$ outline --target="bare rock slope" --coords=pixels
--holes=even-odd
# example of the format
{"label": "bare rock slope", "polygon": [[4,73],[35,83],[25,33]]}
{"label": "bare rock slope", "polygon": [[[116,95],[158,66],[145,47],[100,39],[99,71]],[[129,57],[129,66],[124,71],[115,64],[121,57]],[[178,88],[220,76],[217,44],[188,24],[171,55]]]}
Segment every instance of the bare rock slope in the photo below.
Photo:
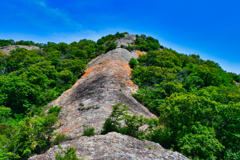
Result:
{"label": "bare rock slope", "polygon": [[[117,133],[116,132],[112,132],[105,135],[98,135],[91,137],[81,137],[78,139],[62,143],[61,145],[63,149],[70,147],[74,147],[77,149],[76,154],[80,159],[89,160],[93,160],[91,159],[98,160],[187,160],[187,158],[181,154],[167,150],[162,147],[157,143],[152,142],[144,140],[139,140],[135,138]],[[45,154],[29,158],[29,160],[55,160],[55,153],[60,151],[58,146],[54,146],[54,147],[48,150]]]}
{"label": "bare rock slope", "polygon": [[132,42],[133,44],[136,39],[136,36],[135,35],[125,34],[125,37],[121,38],[122,39],[118,39],[114,42],[118,45],[116,46],[119,47],[122,45],[126,46],[131,45],[132,45]]}
{"label": "bare rock slope", "polygon": [[9,46],[4,46],[0,47],[0,51],[5,53],[6,54],[10,53],[10,51],[19,47],[20,48],[24,48],[30,50],[36,50],[34,49],[39,50],[40,48],[36,46],[32,46],[20,45],[7,45]]}
{"label": "bare rock slope", "polygon": [[[128,52],[128,50],[121,48],[116,49],[108,52],[97,57],[90,62],[84,75],[74,84],[72,88],[66,91],[59,97],[47,106],[63,106],[59,114],[59,122],[57,132],[62,133],[72,138],[73,140],[62,143],[61,146],[65,149],[68,147],[75,147],[77,150],[77,157],[87,160],[90,159],[107,159],[111,160],[116,159],[130,159],[134,160],[161,159],[169,159],[182,160],[187,158],[176,152],[169,151],[162,148],[159,144],[147,141],[142,141],[132,137],[113,132],[106,135],[98,135],[91,137],[80,137],[83,133],[83,125],[93,126],[99,134],[101,130],[106,118],[108,118],[112,110],[112,106],[118,103],[124,103],[131,106],[130,108],[132,113],[138,115],[142,115],[147,118],[152,118],[157,117],[150,113],[148,109],[143,106],[132,97],[132,93],[136,91],[139,87],[130,80],[131,69],[128,64],[131,57],[136,58],[143,52],[137,51]],[[28,160],[51,160],[55,159],[55,153],[59,151],[58,147],[56,146],[49,149],[45,154],[34,156]],[[126,42],[124,39],[120,40],[118,45],[133,42],[134,37],[130,36]]]}
{"label": "bare rock slope", "polygon": [[151,118],[156,117],[150,113],[148,109],[143,106],[134,99],[131,94],[136,91],[138,87],[130,80],[131,69],[128,64],[129,61],[132,57],[137,58],[141,53],[137,51],[129,52],[127,49],[118,48],[117,49],[110,51],[107,53],[99,56],[94,59],[88,64],[88,68],[83,76],[77,81],[73,87],[65,92],[58,98],[56,100],[49,104],[49,106],[62,106],[62,109],[59,115],[59,124],[62,124],[56,131],[74,138],[83,135],[83,129],[82,125],[92,125],[96,131],[100,132],[104,123],[106,118],[108,118],[112,110],[112,106],[118,103],[124,103],[131,106],[130,108],[133,114],[142,115],[147,118]]}

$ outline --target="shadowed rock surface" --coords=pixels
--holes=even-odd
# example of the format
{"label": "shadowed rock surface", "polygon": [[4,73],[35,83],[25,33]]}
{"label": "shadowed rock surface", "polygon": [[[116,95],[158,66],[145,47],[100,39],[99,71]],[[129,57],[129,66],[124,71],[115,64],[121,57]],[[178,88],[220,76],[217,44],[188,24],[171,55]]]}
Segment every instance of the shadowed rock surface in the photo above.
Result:
{"label": "shadowed rock surface", "polygon": [[32,46],[20,45],[7,45],[9,46],[4,46],[0,47],[0,51],[5,53],[6,54],[10,53],[11,50],[18,48],[24,48],[28,50],[36,50],[34,49],[39,50],[40,48],[36,46]]}
{"label": "shadowed rock surface", "polygon": [[[173,152],[169,150],[167,150],[162,147],[157,143],[152,142],[144,140],[139,140],[135,138],[117,133],[116,132],[112,132],[105,135],[98,135],[91,137],[81,137],[77,139],[71,141],[65,142],[61,144],[62,148],[66,150],[69,147],[73,147],[77,149],[76,153],[78,158],[86,160],[93,160],[91,159],[98,160],[187,160],[188,158],[177,152]],[[55,160],[55,153],[60,151],[58,146],[54,146],[54,147],[48,150],[45,154],[36,156],[29,158],[29,160]]]}
{"label": "shadowed rock surface", "polygon": [[133,114],[142,115],[147,118],[152,118],[156,115],[151,114],[148,109],[143,106],[134,99],[131,94],[137,90],[138,86],[134,84],[130,79],[131,69],[128,64],[129,61],[132,57],[137,58],[140,53],[137,51],[129,52],[128,50],[120,48],[116,49],[108,52],[97,57],[90,62],[84,75],[76,82],[72,88],[66,91],[58,98],[47,106],[63,106],[59,115],[59,122],[60,126],[56,131],[74,138],[83,135],[83,129],[82,125],[86,125],[93,126],[98,133],[100,132],[104,123],[106,118],[108,118],[112,110],[112,106],[118,103],[124,103],[131,106],[130,108]]}

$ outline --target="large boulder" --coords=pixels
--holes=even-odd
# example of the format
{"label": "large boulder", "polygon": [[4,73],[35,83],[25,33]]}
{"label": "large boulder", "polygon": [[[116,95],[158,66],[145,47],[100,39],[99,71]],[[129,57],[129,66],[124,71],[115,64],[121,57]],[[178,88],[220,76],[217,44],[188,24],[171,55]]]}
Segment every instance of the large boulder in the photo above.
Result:
{"label": "large boulder", "polygon": [[[96,135],[92,137],[86,137],[84,136],[74,140],[65,142],[60,145],[65,150],[70,147],[76,148],[76,154],[78,158],[86,160],[143,160],[187,160],[188,158],[177,152],[172,152],[174,151],[167,150],[162,147],[157,143],[152,142],[145,140],[141,140],[134,138],[130,136],[120,134],[115,132],[111,132],[106,135]],[[35,156],[28,159],[29,160],[55,160],[55,153],[57,152],[61,153],[62,152],[57,145],[52,148],[48,150],[45,154]]]}

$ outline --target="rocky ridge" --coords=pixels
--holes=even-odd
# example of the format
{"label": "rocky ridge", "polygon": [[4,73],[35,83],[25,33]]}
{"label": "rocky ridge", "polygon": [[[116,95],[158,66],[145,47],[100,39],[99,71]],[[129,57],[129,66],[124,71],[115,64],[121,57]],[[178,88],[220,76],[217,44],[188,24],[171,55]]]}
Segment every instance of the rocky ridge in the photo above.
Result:
{"label": "rocky ridge", "polygon": [[108,118],[112,110],[112,106],[118,103],[124,103],[131,106],[130,108],[132,113],[138,115],[142,115],[147,118],[152,118],[156,115],[151,114],[148,109],[143,106],[134,99],[131,94],[137,90],[138,86],[133,83],[130,78],[131,70],[128,63],[131,58],[137,58],[139,54],[143,54],[138,51],[129,52],[128,50],[120,48],[116,49],[108,52],[97,57],[90,62],[84,75],[74,84],[72,88],[66,91],[58,98],[49,104],[47,106],[63,106],[59,115],[59,122],[60,126],[56,131],[66,135],[72,138],[78,137],[83,134],[83,129],[82,125],[86,125],[93,126],[97,132],[100,132],[104,123],[106,118]]}
{"label": "rocky ridge", "polygon": [[[106,119],[111,114],[112,106],[118,103],[123,103],[130,105],[131,113],[138,115],[142,115],[147,118],[155,118],[156,116],[149,112],[147,108],[143,106],[132,97],[132,93],[137,91],[138,87],[131,80],[131,69],[128,63],[131,58],[136,58],[143,53],[139,51],[135,51],[129,52],[128,50],[118,47],[122,44],[125,45],[134,42],[134,36],[130,35],[116,41],[118,48],[101,55],[92,60],[88,65],[85,73],[69,90],[65,91],[62,95],[52,102],[48,104],[48,107],[53,106],[63,106],[59,114],[59,120],[57,132],[67,135],[73,140],[68,141],[61,144],[62,148],[73,147],[77,148],[77,157],[85,159],[164,159],[188,159],[181,154],[163,149],[159,144],[152,142],[139,140],[129,136],[118,134],[120,133],[110,133],[106,135],[98,135],[91,137],[81,137],[83,133],[83,125],[93,126],[97,132],[99,134]],[[40,159],[45,160],[55,159],[55,153],[59,151],[56,145],[55,147],[49,149],[45,154],[35,156],[29,159],[34,160]]]}
{"label": "rocky ridge", "polygon": [[9,45],[7,46],[2,46],[0,47],[0,51],[5,53],[6,54],[10,53],[11,50],[18,48],[24,48],[28,50],[36,50],[34,49],[39,50],[40,48],[36,46],[19,45]]}

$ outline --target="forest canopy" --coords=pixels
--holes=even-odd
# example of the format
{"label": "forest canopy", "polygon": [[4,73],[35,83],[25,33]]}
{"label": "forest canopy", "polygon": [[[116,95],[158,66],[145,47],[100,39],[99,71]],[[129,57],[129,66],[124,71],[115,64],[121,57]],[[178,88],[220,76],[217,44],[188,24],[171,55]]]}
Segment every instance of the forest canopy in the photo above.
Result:
{"label": "forest canopy", "polygon": [[236,84],[239,80],[239,75],[232,73],[228,73],[221,68],[218,63],[208,60],[202,60],[199,55],[187,55],[178,53],[172,49],[164,48],[157,51],[150,51],[146,54],[138,57],[138,65],[135,65],[132,71],[132,81],[139,86],[139,90],[133,96],[140,102],[158,116],[158,123],[148,123],[156,129],[150,129],[144,136],[140,134],[139,138],[145,137],[147,139],[160,143],[163,147],[181,152],[185,155],[194,159],[240,159],[240,92],[239,88]]}

